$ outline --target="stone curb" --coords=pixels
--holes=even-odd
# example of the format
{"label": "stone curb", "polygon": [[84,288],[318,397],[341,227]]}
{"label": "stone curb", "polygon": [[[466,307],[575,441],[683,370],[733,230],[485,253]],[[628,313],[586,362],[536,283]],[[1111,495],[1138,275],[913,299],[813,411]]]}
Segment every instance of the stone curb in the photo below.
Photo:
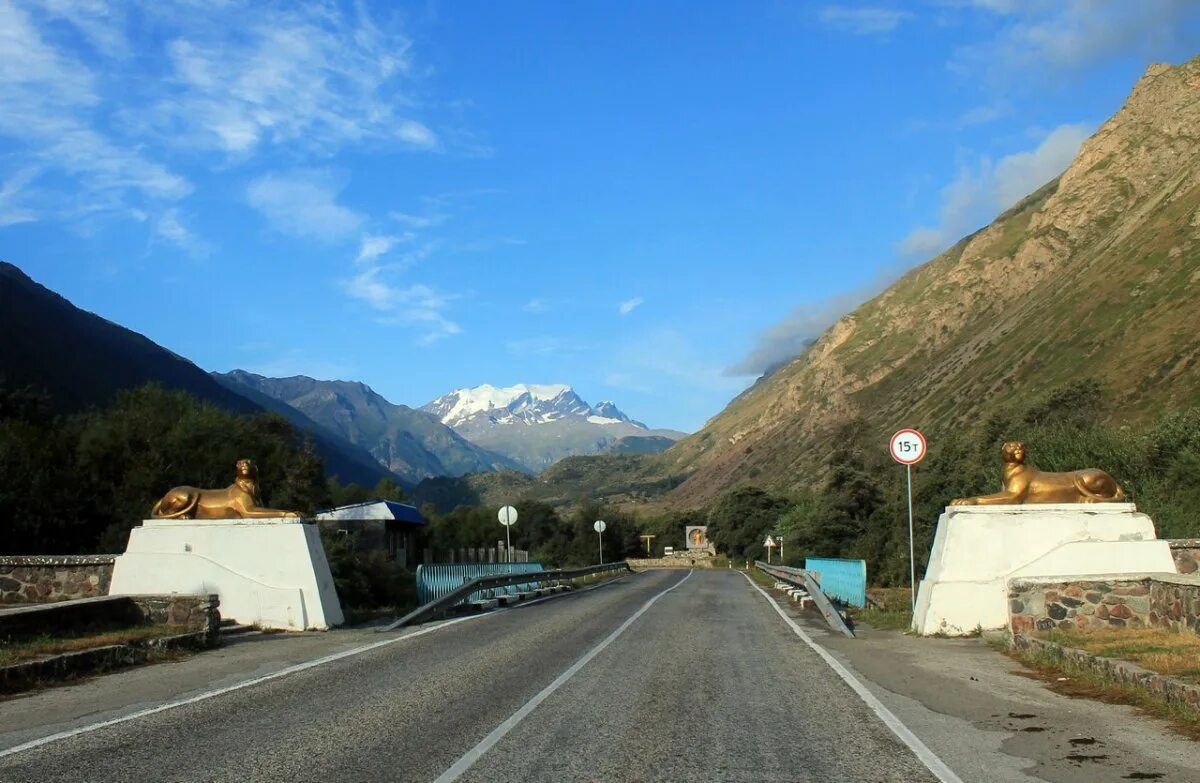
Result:
{"label": "stone curb", "polygon": [[1182,707],[1200,715],[1200,686],[1148,670],[1126,661],[1098,656],[1078,649],[1066,647],[1057,643],[1013,633],[1010,642],[1010,648],[1039,651],[1057,659],[1066,659],[1114,683],[1128,685],[1163,703]]}
{"label": "stone curb", "polygon": [[11,694],[34,688],[43,683],[68,680],[76,677],[102,673],[112,669],[145,663],[151,651],[156,652],[187,649],[199,650],[210,648],[205,630],[151,639],[138,643],[110,645],[84,650],[62,653],[0,667],[0,694]]}

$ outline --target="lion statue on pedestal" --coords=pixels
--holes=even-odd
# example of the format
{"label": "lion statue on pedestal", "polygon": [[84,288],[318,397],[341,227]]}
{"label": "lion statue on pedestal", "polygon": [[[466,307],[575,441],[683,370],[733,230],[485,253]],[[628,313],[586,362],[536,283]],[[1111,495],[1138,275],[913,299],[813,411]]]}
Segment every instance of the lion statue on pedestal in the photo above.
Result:
{"label": "lion statue on pedestal", "polygon": [[1001,492],[982,496],[954,499],[951,506],[1041,503],[1078,503],[1123,502],[1126,498],[1123,488],[1107,473],[1097,468],[1058,473],[1041,471],[1025,463],[1026,451],[1022,442],[1004,442],[1001,451],[1003,467]]}
{"label": "lion statue on pedestal", "polygon": [[150,513],[154,519],[205,519],[299,517],[297,512],[267,508],[260,506],[256,464],[248,459],[237,460],[234,483],[223,489],[201,489],[189,486],[181,486],[170,489],[155,505]]}

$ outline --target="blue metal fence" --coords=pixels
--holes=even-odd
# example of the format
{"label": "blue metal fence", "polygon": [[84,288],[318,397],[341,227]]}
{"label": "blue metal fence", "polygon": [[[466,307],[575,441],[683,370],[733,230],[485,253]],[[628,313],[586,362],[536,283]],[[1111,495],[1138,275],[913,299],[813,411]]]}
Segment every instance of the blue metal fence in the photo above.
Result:
{"label": "blue metal fence", "polygon": [[866,607],[866,565],[864,560],[859,560],[824,558],[806,558],[804,569],[814,573],[824,593],[849,605],[860,607]]}
{"label": "blue metal fence", "polygon": [[[544,571],[542,563],[453,563],[451,564],[421,564],[417,566],[416,579],[418,603],[423,605],[447,595],[468,581],[479,577],[504,574],[536,573]],[[502,593],[516,593],[538,588],[538,582],[529,583],[481,591],[472,594],[465,600],[472,601]]]}

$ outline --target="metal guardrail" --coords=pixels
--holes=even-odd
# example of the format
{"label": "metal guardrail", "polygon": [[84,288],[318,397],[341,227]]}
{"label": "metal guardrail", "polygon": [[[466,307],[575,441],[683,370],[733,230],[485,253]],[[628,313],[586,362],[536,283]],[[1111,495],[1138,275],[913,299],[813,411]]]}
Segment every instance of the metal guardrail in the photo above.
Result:
{"label": "metal guardrail", "polygon": [[781,581],[805,588],[830,627],[848,637],[854,638],[854,634],[846,624],[840,613],[823,590],[820,583],[810,571],[783,566],[769,565],[761,561],[756,561],[755,564],[759,569]]}
{"label": "metal guardrail", "polygon": [[[435,600],[420,606],[408,614],[377,630],[381,632],[393,630],[452,608],[479,591],[529,582],[529,573],[515,573],[484,576],[470,580],[451,592]],[[536,572],[539,583],[563,581],[596,574],[629,569],[627,562],[621,562],[571,569],[562,569]]]}
{"label": "metal guardrail", "polygon": [[805,570],[816,575],[824,593],[846,604],[862,608],[866,606],[866,560],[854,559],[820,558],[805,558]]}
{"label": "metal guardrail", "polygon": [[[542,573],[545,569],[541,563],[527,563],[447,563],[421,564],[417,566],[415,577],[418,603],[423,605],[444,597],[470,580],[485,576],[515,574]],[[536,580],[518,585],[511,585],[505,588],[510,591],[527,584],[536,587]],[[467,600],[474,600],[482,596],[471,595]]]}

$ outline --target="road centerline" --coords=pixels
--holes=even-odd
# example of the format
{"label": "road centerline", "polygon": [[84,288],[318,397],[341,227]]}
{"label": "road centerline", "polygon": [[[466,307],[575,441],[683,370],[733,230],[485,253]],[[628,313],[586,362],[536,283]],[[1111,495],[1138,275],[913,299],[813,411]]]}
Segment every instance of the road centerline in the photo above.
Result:
{"label": "road centerline", "polygon": [[589,662],[618,638],[643,614],[658,600],[680,586],[692,576],[695,570],[690,570],[685,576],[673,585],[652,597],[617,628],[504,721],[447,769],[436,779],[434,783],[452,783],[468,771],[477,761],[535,710],[538,706],[582,669]]}
{"label": "road centerline", "polygon": [[850,687],[875,714],[917,757],[942,783],[964,783],[954,771],[926,745],[843,665],[826,650],[815,642],[800,626],[779,607],[778,603],[747,574],[743,573],[752,587],[760,593],[769,604],[800,638]]}

